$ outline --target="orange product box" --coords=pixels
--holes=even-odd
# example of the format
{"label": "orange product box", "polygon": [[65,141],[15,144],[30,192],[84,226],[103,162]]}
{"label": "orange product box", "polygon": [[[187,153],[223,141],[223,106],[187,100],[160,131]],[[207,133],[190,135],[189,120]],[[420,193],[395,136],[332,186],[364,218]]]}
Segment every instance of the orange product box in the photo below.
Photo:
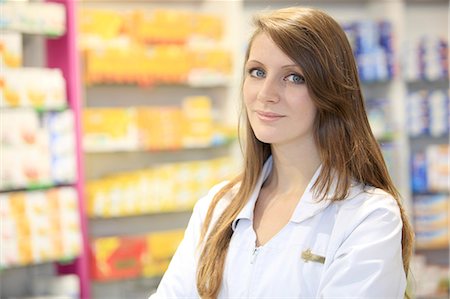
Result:
{"label": "orange product box", "polygon": [[93,240],[91,244],[91,275],[94,280],[103,281],[139,277],[142,271],[142,265],[141,261],[146,249],[146,241],[144,237],[108,237]]}

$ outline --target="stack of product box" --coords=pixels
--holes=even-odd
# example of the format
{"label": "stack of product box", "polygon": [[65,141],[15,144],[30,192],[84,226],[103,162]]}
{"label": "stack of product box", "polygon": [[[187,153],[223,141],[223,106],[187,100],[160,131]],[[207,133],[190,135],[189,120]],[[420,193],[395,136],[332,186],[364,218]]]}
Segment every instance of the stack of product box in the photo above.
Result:
{"label": "stack of product box", "polygon": [[0,215],[2,223],[0,233],[0,241],[2,248],[0,252],[0,268],[58,260],[71,259],[77,256],[81,251],[81,238],[77,194],[74,188],[68,187],[62,187],[43,191],[0,193]]}
{"label": "stack of product box", "polygon": [[113,237],[100,238],[92,240],[91,245],[91,275],[94,280],[102,281],[106,281],[129,278],[161,276],[167,268],[171,258],[183,236],[184,230],[172,230],[151,233],[143,236]]}
{"label": "stack of product box", "polygon": [[416,235],[416,246],[420,249],[431,249],[446,248],[449,243],[449,229],[450,217],[449,212],[450,196],[447,194],[430,194],[428,195],[416,195],[414,198],[414,220]]}
{"label": "stack of product box", "polygon": [[424,80],[428,81],[439,80],[448,80],[449,70],[449,58],[448,37],[430,36],[422,36],[415,40],[411,40],[406,43],[406,50],[403,56],[404,59],[403,66],[405,76],[409,81]]}
{"label": "stack of product box", "polygon": [[74,124],[72,112],[68,110],[61,112],[47,112],[39,113],[32,109],[23,108],[2,111],[1,115],[3,124],[0,128],[0,147],[3,157],[0,167],[0,190],[23,188],[39,185],[52,185],[62,183],[71,183],[75,181],[76,175],[75,165],[76,161],[74,139]]}
{"label": "stack of product box", "polygon": [[435,137],[444,136],[450,132],[450,101],[448,91],[436,89],[432,91],[422,90],[413,92],[409,94],[407,111],[409,135],[413,137],[422,136],[433,136]]}
{"label": "stack of product box", "polygon": [[347,23],[342,25],[351,43],[356,59],[361,80],[366,82],[379,81],[386,81],[393,78],[396,73],[394,58],[394,54],[392,28],[392,24],[387,21],[381,21],[379,22],[366,20]]}
{"label": "stack of product box", "polygon": [[196,147],[206,147],[224,144],[235,137],[235,129],[221,125],[214,121],[211,99],[205,96],[194,96],[183,99],[181,106],[161,106],[125,108],[87,108],[83,110],[84,148],[87,152],[127,150],[171,150]]}
{"label": "stack of product box", "polygon": [[450,145],[429,145],[424,153],[419,152],[413,156],[412,173],[412,184],[413,192],[416,193],[414,200],[414,220],[416,232],[416,243],[419,248],[447,248],[450,239],[449,228],[449,199],[450,187],[448,183],[450,180],[450,167],[448,158],[450,155]]}
{"label": "stack of product box", "polygon": [[159,9],[150,11],[139,10],[130,12],[118,12],[99,10],[83,10],[80,16],[81,47],[83,51],[85,60],[85,82],[89,84],[110,83],[147,85],[164,83],[173,84],[211,85],[226,83],[231,70],[231,52],[217,42],[222,36],[223,23],[220,17],[203,13]]}
{"label": "stack of product box", "polygon": [[43,109],[64,109],[67,105],[65,81],[59,69],[53,69],[30,67],[22,67],[23,55],[22,42],[22,35],[18,33],[8,32],[3,32],[0,36],[0,65],[2,71],[0,74],[0,107],[31,107]]}
{"label": "stack of product box", "polygon": [[116,217],[141,214],[187,210],[191,209],[197,200],[206,194],[210,187],[230,177],[233,172],[231,158],[226,157],[209,160],[164,164],[147,169],[131,172],[115,174],[104,178],[88,182],[86,188],[87,193],[88,213],[90,217]]}

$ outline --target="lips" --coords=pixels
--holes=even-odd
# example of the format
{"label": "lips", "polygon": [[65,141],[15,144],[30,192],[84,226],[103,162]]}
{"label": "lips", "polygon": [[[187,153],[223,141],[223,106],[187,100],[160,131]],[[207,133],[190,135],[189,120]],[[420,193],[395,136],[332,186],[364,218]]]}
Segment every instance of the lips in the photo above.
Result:
{"label": "lips", "polygon": [[256,110],[255,113],[257,114],[258,118],[264,121],[276,121],[286,116],[284,115],[272,112],[266,111]]}

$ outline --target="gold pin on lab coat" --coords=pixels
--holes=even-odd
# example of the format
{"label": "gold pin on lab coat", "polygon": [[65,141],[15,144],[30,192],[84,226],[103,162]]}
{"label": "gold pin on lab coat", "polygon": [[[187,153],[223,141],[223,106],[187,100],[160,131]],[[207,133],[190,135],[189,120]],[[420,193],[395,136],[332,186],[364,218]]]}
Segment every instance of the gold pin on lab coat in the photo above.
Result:
{"label": "gold pin on lab coat", "polygon": [[301,257],[305,262],[306,263],[310,261],[313,262],[317,262],[323,264],[324,264],[325,260],[325,257],[314,254],[311,251],[311,249],[306,249],[308,250],[303,251],[301,255]]}

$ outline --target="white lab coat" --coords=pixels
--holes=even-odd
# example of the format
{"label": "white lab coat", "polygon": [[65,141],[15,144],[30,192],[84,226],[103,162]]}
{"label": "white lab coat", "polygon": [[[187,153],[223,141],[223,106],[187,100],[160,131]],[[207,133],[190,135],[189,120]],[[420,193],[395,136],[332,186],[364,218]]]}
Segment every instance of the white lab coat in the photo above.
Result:
{"label": "white lab coat", "polygon": [[[310,189],[320,172],[320,166],[299,202],[288,224],[263,246],[255,247],[256,236],[253,227],[253,210],[260,188],[272,169],[272,161],[270,157],[264,166],[262,174],[249,201],[232,224],[234,230],[226,259],[223,280],[218,298],[403,298],[406,286],[406,278],[402,263],[401,245],[402,223],[399,209],[395,200],[387,193],[379,189],[363,187],[356,184],[351,187],[348,197],[341,202],[316,201]],[[212,197],[224,186],[224,183],[211,189],[207,196],[199,200],[194,209],[183,239],[172,260],[156,292],[149,298],[200,298],[196,289],[196,270],[197,260],[200,253],[197,249],[201,228]],[[231,196],[226,196],[219,202],[213,217],[213,222],[229,202]],[[314,258],[304,256],[308,252],[312,253]]]}

